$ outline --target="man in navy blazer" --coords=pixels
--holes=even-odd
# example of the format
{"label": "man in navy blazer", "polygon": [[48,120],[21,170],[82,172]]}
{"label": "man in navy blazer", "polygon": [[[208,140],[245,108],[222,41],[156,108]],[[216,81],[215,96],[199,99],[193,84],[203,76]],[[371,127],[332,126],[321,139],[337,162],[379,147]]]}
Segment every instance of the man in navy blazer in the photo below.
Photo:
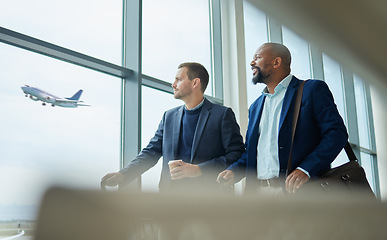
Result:
{"label": "man in navy blazer", "polygon": [[285,174],[290,151],[294,105],[297,89],[302,81],[291,75],[290,70],[291,57],[288,49],[283,44],[265,43],[258,49],[251,64],[253,72],[253,82],[267,84],[261,96],[249,108],[249,120],[245,143],[246,151],[239,160],[218,175],[218,182],[222,182],[226,185],[230,185],[246,176],[246,185],[245,190],[247,194],[257,188],[277,188],[280,192],[283,188],[290,192],[294,192],[311,178],[317,177],[330,169],[330,165],[346,144],[348,137],[346,128],[334,102],[333,97],[325,82],[318,80],[309,80],[305,82],[299,116],[294,139],[292,154],[292,171],[286,178]]}
{"label": "man in navy blazer", "polygon": [[[183,63],[179,65],[175,80],[172,86],[174,90],[174,98],[183,100],[185,105],[171,109],[165,112],[154,136],[149,143],[127,166],[118,172],[105,175],[102,179],[109,186],[130,182],[155,165],[162,156],[163,158],[162,171],[159,186],[160,190],[188,189],[192,186],[203,188],[213,187],[220,188],[216,182],[217,175],[231,164],[238,160],[244,150],[244,146],[239,126],[231,109],[211,102],[204,98],[204,92],[208,83],[209,77],[207,70],[199,63]],[[176,159],[178,167],[169,170],[168,162]]]}

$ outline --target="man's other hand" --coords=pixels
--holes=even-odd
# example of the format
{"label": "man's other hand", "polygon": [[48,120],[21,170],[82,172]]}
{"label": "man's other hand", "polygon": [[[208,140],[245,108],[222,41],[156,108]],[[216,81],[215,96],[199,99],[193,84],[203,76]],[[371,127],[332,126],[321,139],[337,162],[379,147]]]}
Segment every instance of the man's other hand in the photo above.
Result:
{"label": "man's other hand", "polygon": [[229,187],[234,185],[234,177],[235,177],[234,173],[230,170],[224,170],[219,174],[217,178],[217,182],[224,185],[225,187]]}
{"label": "man's other hand", "polygon": [[104,183],[104,185],[109,186],[114,186],[118,185],[123,182],[124,178],[124,175],[122,173],[118,172],[113,172],[115,173],[109,173],[104,176],[101,180],[101,184]]}
{"label": "man's other hand", "polygon": [[301,186],[309,180],[309,178],[307,174],[306,174],[302,171],[298,169],[295,169],[286,179],[285,184],[286,182],[286,188],[287,192],[291,193],[295,193]]}

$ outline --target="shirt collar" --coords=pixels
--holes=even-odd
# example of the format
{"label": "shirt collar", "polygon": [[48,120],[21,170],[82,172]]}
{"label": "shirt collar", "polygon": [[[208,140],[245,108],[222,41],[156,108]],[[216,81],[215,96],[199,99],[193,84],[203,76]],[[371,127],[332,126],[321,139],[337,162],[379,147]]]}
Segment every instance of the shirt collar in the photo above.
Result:
{"label": "shirt collar", "polygon": [[[274,90],[275,92],[274,94],[278,92],[283,89],[286,89],[288,87],[293,76],[294,75],[290,74],[288,75],[276,86]],[[269,93],[267,87],[265,87],[262,92],[262,94],[266,96],[269,96],[274,95]]]}

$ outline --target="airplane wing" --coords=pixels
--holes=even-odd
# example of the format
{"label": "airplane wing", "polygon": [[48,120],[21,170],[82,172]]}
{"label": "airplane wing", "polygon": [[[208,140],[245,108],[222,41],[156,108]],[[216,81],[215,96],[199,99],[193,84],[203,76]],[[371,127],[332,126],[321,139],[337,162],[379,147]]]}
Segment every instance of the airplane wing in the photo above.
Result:
{"label": "airplane wing", "polygon": [[62,99],[56,99],[56,101],[54,102],[61,103],[76,103],[81,102],[83,101],[73,100],[64,99],[60,98]]}
{"label": "airplane wing", "polygon": [[55,104],[73,104],[79,106],[91,106],[86,104],[83,104],[79,103],[84,101],[75,100],[63,99],[56,99]]}
{"label": "airplane wing", "polygon": [[92,105],[82,104],[77,103],[78,106],[90,106]]}

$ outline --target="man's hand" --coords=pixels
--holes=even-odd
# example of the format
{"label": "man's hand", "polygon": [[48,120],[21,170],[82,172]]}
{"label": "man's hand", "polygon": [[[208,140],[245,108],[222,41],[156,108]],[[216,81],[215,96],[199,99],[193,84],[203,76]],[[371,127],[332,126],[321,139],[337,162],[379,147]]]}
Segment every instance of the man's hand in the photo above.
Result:
{"label": "man's hand", "polygon": [[219,174],[217,178],[217,182],[224,185],[225,187],[229,187],[234,185],[234,177],[235,177],[234,173],[230,170],[224,170]]}
{"label": "man's hand", "polygon": [[104,185],[109,186],[114,186],[118,185],[123,182],[124,178],[124,175],[122,173],[118,172],[113,172],[115,173],[109,173],[104,176],[101,180],[101,184],[104,183]]}
{"label": "man's hand", "polygon": [[179,165],[171,170],[170,169],[171,179],[173,180],[177,180],[185,178],[193,178],[201,176],[202,174],[199,166],[197,165],[187,163],[181,160],[177,161],[176,163]]}
{"label": "man's hand", "polygon": [[286,182],[286,188],[287,192],[291,193],[295,193],[301,186],[309,180],[309,178],[307,174],[306,174],[302,171],[298,169],[295,169],[286,179],[285,184]]}

